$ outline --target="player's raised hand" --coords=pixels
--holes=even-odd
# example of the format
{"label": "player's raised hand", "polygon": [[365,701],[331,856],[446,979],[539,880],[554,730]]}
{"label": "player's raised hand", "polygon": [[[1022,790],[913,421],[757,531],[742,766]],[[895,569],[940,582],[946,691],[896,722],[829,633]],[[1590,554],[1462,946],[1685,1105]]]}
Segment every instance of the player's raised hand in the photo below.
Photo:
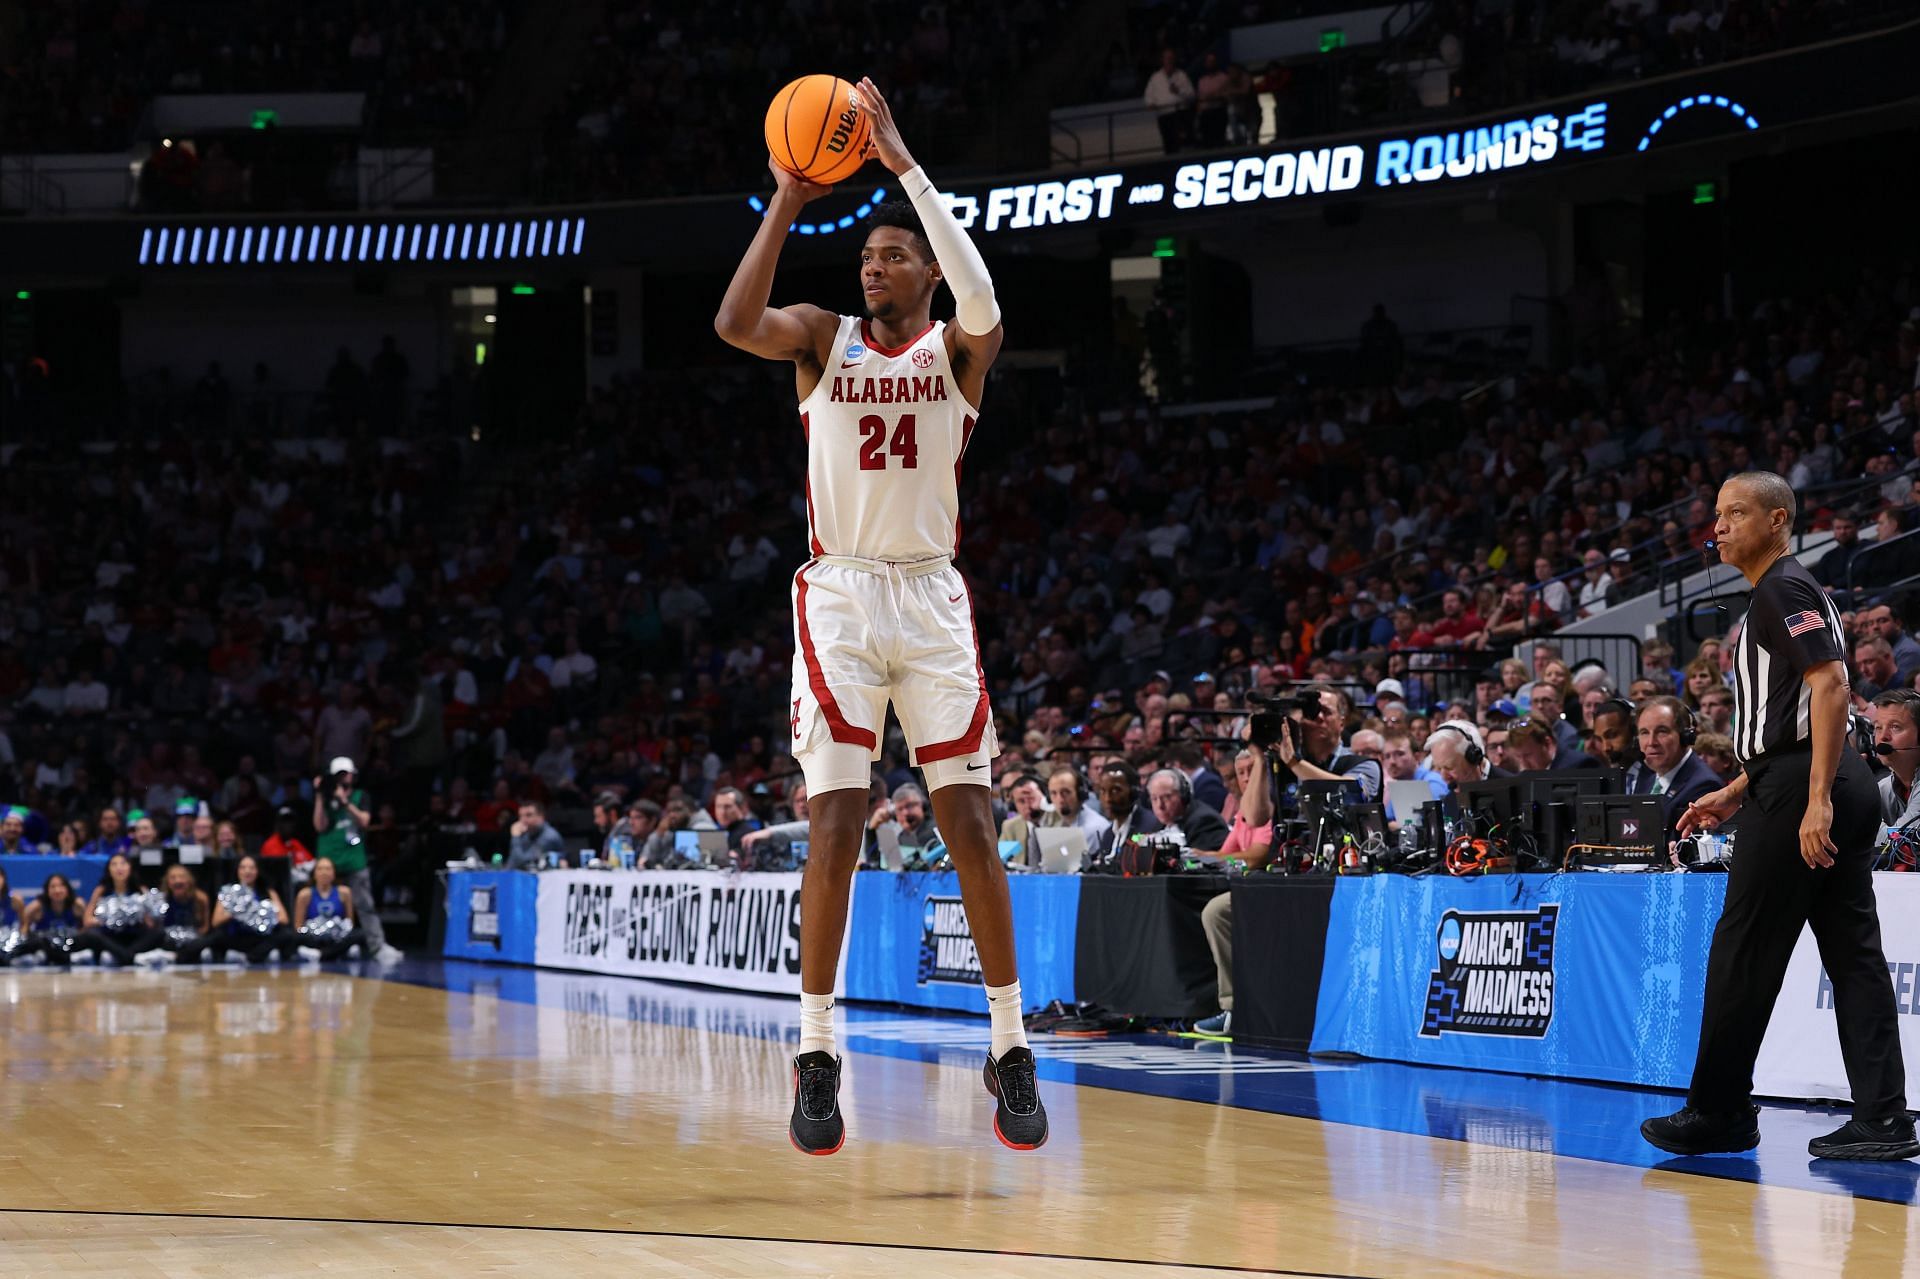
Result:
{"label": "player's raised hand", "polygon": [[830,193],[833,187],[812,182],[780,165],[769,155],[768,166],[774,177],[777,186],[776,199],[784,197],[798,205],[803,205]]}
{"label": "player's raised hand", "polygon": [[857,104],[867,112],[871,131],[870,144],[873,153],[888,170],[896,175],[904,174],[916,166],[916,162],[906,148],[888,105],[870,77],[863,77],[856,87],[854,96]]}

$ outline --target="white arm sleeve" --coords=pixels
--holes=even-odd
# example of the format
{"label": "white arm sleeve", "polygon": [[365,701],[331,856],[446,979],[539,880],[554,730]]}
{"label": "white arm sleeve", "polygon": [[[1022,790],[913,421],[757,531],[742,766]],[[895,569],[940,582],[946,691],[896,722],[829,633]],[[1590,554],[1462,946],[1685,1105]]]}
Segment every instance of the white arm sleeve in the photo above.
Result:
{"label": "white arm sleeve", "polygon": [[1000,324],[1001,315],[986,264],[966,233],[957,223],[923,169],[917,166],[901,177],[905,192],[921,218],[928,242],[956,299],[956,318],[963,331],[974,336],[984,336]]}

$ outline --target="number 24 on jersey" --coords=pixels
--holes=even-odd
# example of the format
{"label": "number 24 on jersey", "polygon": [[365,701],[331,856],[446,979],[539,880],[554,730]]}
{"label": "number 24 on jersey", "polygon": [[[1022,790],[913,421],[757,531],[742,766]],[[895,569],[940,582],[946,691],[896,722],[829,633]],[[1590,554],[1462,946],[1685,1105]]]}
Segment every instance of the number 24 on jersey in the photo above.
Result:
{"label": "number 24 on jersey", "polygon": [[915,434],[915,414],[904,414],[893,427],[890,438],[887,420],[876,414],[861,416],[858,426],[863,440],[859,452],[860,470],[887,470],[889,455],[899,460],[903,469],[916,469],[918,452]]}

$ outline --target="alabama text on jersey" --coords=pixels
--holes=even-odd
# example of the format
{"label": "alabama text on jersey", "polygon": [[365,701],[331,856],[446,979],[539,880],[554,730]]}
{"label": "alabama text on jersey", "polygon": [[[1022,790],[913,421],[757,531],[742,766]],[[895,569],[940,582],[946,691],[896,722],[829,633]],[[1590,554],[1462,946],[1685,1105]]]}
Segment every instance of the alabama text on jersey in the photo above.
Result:
{"label": "alabama text on jersey", "polygon": [[807,493],[810,553],[907,563],[955,555],[959,538],[958,489],[961,461],[979,412],[960,392],[944,343],[944,322],[936,321],[904,346],[891,348],[875,344],[867,324],[858,317],[842,316],[820,383],[799,407],[808,442]]}

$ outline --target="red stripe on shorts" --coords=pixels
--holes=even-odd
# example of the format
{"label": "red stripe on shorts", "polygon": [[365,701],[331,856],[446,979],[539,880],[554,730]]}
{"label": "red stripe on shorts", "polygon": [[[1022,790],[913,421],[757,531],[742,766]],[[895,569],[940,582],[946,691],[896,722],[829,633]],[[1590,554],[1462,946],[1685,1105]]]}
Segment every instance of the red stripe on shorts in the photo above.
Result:
{"label": "red stripe on shorts", "polygon": [[977,634],[977,620],[974,614],[971,586],[962,575],[963,586],[967,594],[979,686],[979,695],[969,726],[961,736],[944,742],[933,743],[919,748],[916,754],[918,764],[923,765],[932,762],[971,755],[981,748],[990,713],[989,699]]}
{"label": "red stripe on shorts", "polygon": [[871,749],[878,743],[874,733],[850,724],[841,711],[819,663],[807,620],[805,608],[808,585],[804,575],[809,565],[801,568],[796,574],[795,610],[800,644],[810,689],[826,715],[832,739],[836,742],[856,745]]}

